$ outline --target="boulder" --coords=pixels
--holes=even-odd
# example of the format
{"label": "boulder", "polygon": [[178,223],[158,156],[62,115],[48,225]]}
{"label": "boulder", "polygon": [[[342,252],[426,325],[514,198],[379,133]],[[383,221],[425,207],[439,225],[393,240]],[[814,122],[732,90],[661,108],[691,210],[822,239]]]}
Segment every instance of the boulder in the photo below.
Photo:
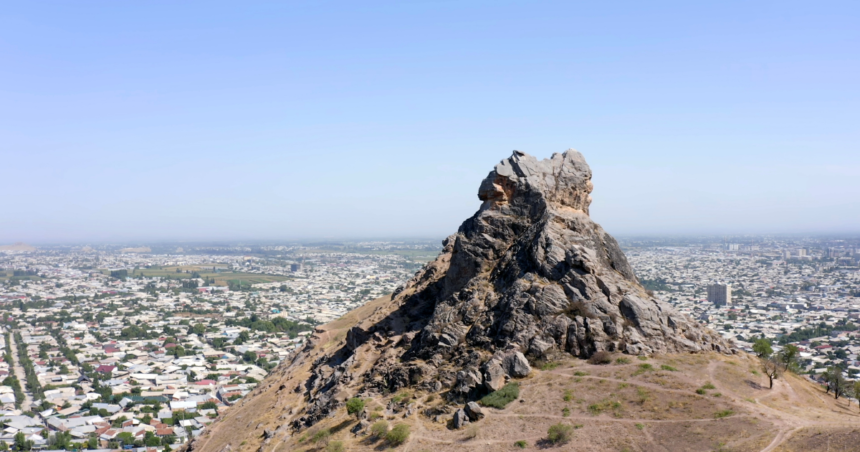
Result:
{"label": "boulder", "polygon": [[480,406],[475,402],[468,402],[465,407],[464,410],[468,417],[470,421],[474,422],[479,420],[483,418],[485,414]]}
{"label": "boulder", "polygon": [[455,412],[452,425],[454,429],[459,429],[463,428],[466,424],[470,423],[469,417],[463,409],[460,409]]}

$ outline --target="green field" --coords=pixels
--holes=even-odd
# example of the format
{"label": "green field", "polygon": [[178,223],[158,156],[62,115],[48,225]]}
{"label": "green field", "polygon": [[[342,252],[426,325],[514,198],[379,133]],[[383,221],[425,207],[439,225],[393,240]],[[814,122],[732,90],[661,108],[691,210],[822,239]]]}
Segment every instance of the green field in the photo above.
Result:
{"label": "green field", "polygon": [[[227,286],[229,281],[236,283],[240,281],[243,285],[286,281],[293,278],[286,276],[272,275],[227,271],[227,266],[223,264],[216,264],[204,266],[182,266],[154,267],[135,270],[128,273],[130,277],[142,276],[147,277],[158,277],[174,279],[186,279],[190,278],[192,273],[196,272],[203,278],[214,278],[216,285],[223,286]],[[224,269],[224,271],[212,271],[212,267]],[[109,274],[108,270],[104,270],[105,274]]]}

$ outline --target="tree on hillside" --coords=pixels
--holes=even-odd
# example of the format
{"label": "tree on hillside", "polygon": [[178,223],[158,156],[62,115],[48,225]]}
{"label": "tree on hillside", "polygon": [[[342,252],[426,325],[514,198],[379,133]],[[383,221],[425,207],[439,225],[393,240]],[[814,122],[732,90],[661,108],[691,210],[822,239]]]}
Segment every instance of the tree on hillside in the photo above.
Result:
{"label": "tree on hillside", "polygon": [[778,378],[781,370],[782,364],[776,357],[771,356],[769,357],[760,357],[760,363],[762,372],[769,378],[769,388],[773,389],[773,380]]}
{"label": "tree on hillside", "polygon": [[753,346],[753,350],[759,358],[769,358],[773,353],[773,351],[770,343],[767,339],[761,338],[755,341]]}
{"label": "tree on hillside", "polygon": [[853,383],[853,395],[857,400],[858,398],[858,406],[860,406],[860,380],[855,380]]}
{"label": "tree on hillside", "polygon": [[836,399],[845,392],[847,383],[842,374],[842,369],[833,365],[827,369],[822,375],[823,378],[827,386],[826,393],[828,393],[832,390]]}
{"label": "tree on hillside", "polygon": [[795,371],[799,368],[798,359],[799,355],[799,351],[798,347],[792,344],[787,344],[784,348],[779,355],[780,360],[783,365],[783,371]]}

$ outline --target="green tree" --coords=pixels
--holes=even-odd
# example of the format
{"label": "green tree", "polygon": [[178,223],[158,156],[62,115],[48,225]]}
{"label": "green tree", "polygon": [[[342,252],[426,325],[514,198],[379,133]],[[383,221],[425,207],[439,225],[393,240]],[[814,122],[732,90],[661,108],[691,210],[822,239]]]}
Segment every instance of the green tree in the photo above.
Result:
{"label": "green tree", "polygon": [[762,338],[755,340],[753,347],[752,347],[757,356],[761,358],[767,358],[771,356],[773,352],[770,342],[767,339]]}
{"label": "green tree", "polygon": [[198,323],[193,326],[189,332],[190,333],[196,334],[200,336],[204,335],[206,331],[206,326],[200,323]]}
{"label": "green tree", "polygon": [[365,401],[360,398],[352,398],[348,400],[346,405],[348,414],[353,415],[359,415],[364,410],[365,406]]}
{"label": "green tree", "polygon": [[792,344],[786,344],[779,355],[779,359],[783,366],[783,371],[794,371],[799,368],[798,359],[799,355],[799,351],[798,347]]}

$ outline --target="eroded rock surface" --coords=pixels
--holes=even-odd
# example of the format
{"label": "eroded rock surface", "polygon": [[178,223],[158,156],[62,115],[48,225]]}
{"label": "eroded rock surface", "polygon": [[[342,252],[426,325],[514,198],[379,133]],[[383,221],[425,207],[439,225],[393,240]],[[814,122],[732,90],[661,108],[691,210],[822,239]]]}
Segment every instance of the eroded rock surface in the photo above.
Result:
{"label": "eroded rock surface", "polygon": [[[586,358],[599,351],[644,354],[712,350],[729,352],[728,346],[717,334],[704,328],[644,291],[616,241],[589,217],[592,172],[579,152],[571,150],[542,161],[518,151],[497,165],[481,183],[478,194],[482,207],[445,241],[442,253],[393,295],[390,313],[363,322],[349,331],[340,350],[316,360],[310,379],[297,389],[306,393],[308,404],[292,423],[296,429],[312,425],[341,405],[346,399],[335,394],[383,393],[410,386],[435,392],[446,391],[449,397],[471,399],[502,387],[509,378],[521,378],[532,372],[528,359],[548,359],[565,354]],[[359,374],[352,365],[373,361]]]}

